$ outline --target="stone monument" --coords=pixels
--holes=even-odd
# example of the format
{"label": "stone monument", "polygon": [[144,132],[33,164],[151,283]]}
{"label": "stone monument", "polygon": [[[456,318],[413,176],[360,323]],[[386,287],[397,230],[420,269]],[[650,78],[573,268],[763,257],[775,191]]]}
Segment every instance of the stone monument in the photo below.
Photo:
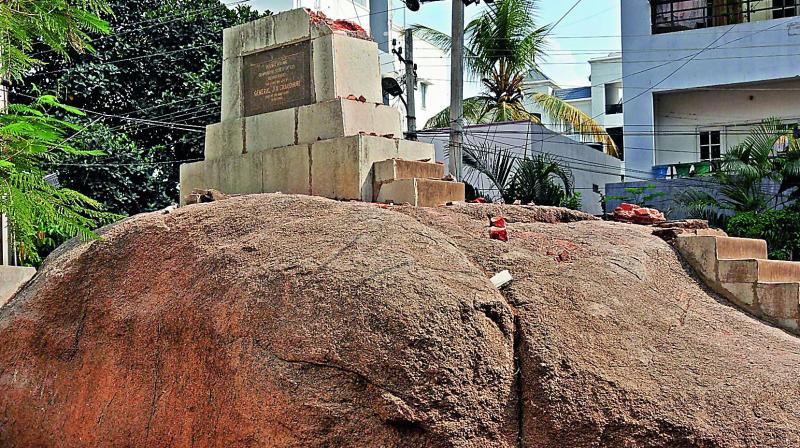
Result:
{"label": "stone monument", "polygon": [[400,111],[383,105],[377,44],[363,33],[341,27],[341,22],[334,22],[304,9],[296,9],[225,30],[224,37],[221,122],[207,127],[203,161],[181,165],[181,201],[195,189],[216,189],[228,194],[246,194],[276,192],[322,196],[334,199],[405,203],[420,206],[434,206],[448,202],[464,200],[464,183],[443,181],[444,166],[434,162],[435,153],[432,145],[402,139]]}

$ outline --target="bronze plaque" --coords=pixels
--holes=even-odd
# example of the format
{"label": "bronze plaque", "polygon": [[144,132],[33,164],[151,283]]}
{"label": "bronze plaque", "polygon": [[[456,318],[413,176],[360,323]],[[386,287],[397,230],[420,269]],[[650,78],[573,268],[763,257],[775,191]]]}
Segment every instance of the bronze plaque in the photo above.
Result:
{"label": "bronze plaque", "polygon": [[310,40],[249,55],[243,58],[243,92],[244,116],[249,116],[311,104],[314,100],[311,79],[311,49]]}

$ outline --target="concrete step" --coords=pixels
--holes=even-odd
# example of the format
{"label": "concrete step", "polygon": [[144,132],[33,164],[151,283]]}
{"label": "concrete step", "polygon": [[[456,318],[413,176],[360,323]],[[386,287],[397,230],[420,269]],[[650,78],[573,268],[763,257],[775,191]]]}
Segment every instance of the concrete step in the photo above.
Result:
{"label": "concrete step", "polygon": [[719,280],[722,282],[741,283],[750,282],[800,282],[800,263],[796,262],[768,260],[762,259],[724,260],[719,260]]}
{"label": "concrete step", "polygon": [[758,309],[760,313],[766,319],[774,322],[781,327],[791,331],[797,332],[799,327],[797,322],[800,317],[800,283],[796,282],[760,282],[756,284],[756,297]]}
{"label": "concrete step", "polygon": [[449,202],[464,201],[465,197],[465,185],[460,182],[453,182],[438,180],[418,178],[412,179],[399,179],[383,183],[380,187],[376,202],[392,202],[396,204],[409,204],[421,207],[433,207],[445,204]]}
{"label": "concrete step", "polygon": [[399,159],[390,159],[374,163],[374,178],[377,185],[394,180],[419,178],[442,179],[445,174],[445,168],[443,164]]}
{"label": "concrete step", "polygon": [[752,239],[728,237],[716,237],[716,256],[718,260],[729,259],[768,259],[766,240]]}

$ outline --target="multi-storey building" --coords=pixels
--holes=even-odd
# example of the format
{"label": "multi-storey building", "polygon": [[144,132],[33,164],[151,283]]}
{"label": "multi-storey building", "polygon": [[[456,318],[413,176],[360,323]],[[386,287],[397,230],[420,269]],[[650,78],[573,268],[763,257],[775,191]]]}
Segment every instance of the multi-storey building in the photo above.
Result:
{"label": "multi-storey building", "polygon": [[624,110],[626,175],[629,179],[663,177],[668,174],[689,173],[689,166],[713,170],[713,161],[720,158],[727,149],[741,142],[750,127],[768,117],[776,117],[790,124],[797,122],[800,116],[800,66],[797,62],[800,50],[800,2],[794,0],[622,0],[622,68],[624,83]]}
{"label": "multi-storey building", "polygon": [[590,84],[578,87],[562,88],[554,81],[542,73],[537,71],[530,73],[525,82],[526,102],[526,108],[530,111],[539,114],[542,118],[542,123],[550,129],[563,134],[575,140],[587,143],[593,141],[593,136],[577,134],[572,127],[557,123],[553,118],[548,116],[532,98],[533,94],[544,93],[554,96],[566,102],[592,118],[605,128],[614,140],[618,147],[624,151],[623,121],[622,59],[620,53],[612,53],[607,56],[589,60],[590,68]]}

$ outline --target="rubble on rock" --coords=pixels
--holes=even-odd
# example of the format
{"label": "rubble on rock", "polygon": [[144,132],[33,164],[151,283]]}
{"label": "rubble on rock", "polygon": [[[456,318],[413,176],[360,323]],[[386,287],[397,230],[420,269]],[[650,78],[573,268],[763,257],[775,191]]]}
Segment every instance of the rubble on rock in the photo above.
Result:
{"label": "rubble on rock", "polygon": [[615,221],[638,224],[649,225],[666,221],[663,213],[653,208],[644,208],[634,204],[623,203],[613,211],[612,217]]}
{"label": "rubble on rock", "polygon": [[[466,447],[783,447],[800,445],[800,385],[797,381],[800,340],[734,309],[700,285],[668,244],[650,234],[652,229],[595,220],[586,215],[561,209],[470,204],[436,208],[380,207],[300,196],[255,195],[134,217],[103,230],[103,240],[69,243],[50,257],[33,281],[0,311],[0,446],[104,446]],[[486,239],[486,219],[503,215],[514,237],[505,245]],[[514,278],[499,291],[489,279],[505,270]]]}
{"label": "rubble on rock", "polygon": [[368,33],[364,28],[357,24],[348,20],[334,19],[328,17],[320,11],[313,11],[307,8],[306,11],[310,16],[313,23],[318,26],[322,24],[329,27],[334,32],[340,32],[348,35],[352,37],[356,37],[367,40],[371,40]]}

